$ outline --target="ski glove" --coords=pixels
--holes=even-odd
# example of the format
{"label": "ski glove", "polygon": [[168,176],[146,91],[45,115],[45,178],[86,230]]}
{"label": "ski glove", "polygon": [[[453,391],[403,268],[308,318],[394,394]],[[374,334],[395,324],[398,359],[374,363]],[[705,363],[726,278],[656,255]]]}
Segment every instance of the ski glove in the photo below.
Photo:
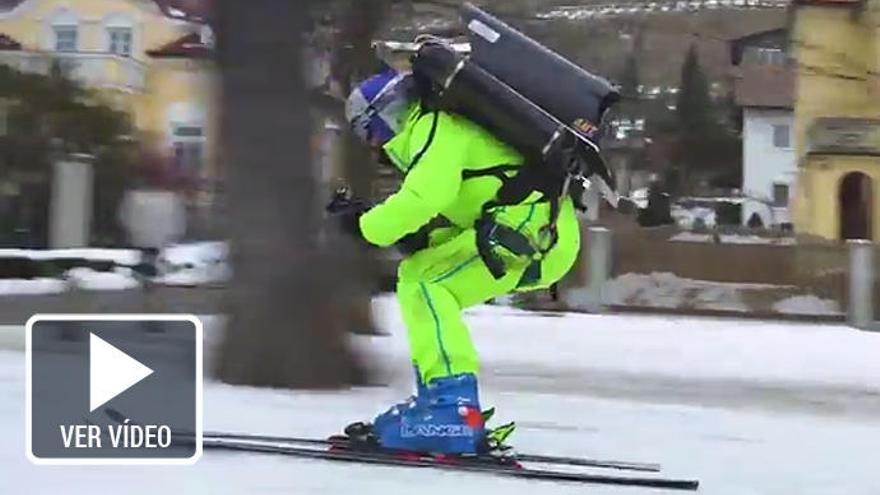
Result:
{"label": "ski glove", "polygon": [[326,212],[338,219],[343,232],[354,236],[358,238],[363,239],[360,229],[359,220],[363,213],[370,209],[370,205],[366,201],[352,197],[350,190],[347,188],[341,188],[336,191],[332,200],[325,208]]}
{"label": "ski glove", "polygon": [[[344,187],[337,190],[332,200],[325,208],[326,212],[339,219],[342,231],[364,241],[359,222],[362,215],[372,207],[367,202],[353,197],[348,189]],[[400,253],[407,256],[428,247],[429,241],[430,226],[426,226],[414,233],[406,235],[394,245]]]}
{"label": "ski glove", "polygon": [[429,238],[430,228],[423,228],[416,232],[405,236],[398,241],[395,246],[398,251],[405,256],[411,255],[428,247],[429,245]]}

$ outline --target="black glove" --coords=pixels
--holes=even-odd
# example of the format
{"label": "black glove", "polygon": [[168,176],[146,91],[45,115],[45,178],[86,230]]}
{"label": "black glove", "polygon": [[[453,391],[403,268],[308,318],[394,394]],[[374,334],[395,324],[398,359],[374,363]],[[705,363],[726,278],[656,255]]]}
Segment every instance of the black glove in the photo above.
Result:
{"label": "black glove", "polygon": [[413,254],[426,248],[429,246],[429,234],[430,230],[426,228],[423,228],[416,232],[405,236],[398,241],[395,245],[396,249],[402,254],[406,256]]}
{"label": "black glove", "polygon": [[370,205],[364,200],[353,198],[349,189],[345,187],[337,189],[331,202],[326,206],[325,211],[338,219],[344,232],[362,239],[359,223],[359,219],[366,211],[370,209]]}

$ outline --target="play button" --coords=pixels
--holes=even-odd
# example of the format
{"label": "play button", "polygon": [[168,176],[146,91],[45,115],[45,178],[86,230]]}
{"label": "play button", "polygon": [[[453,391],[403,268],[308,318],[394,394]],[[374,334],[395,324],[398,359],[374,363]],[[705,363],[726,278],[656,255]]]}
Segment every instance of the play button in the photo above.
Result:
{"label": "play button", "polygon": [[94,411],[153,373],[151,369],[94,334],[90,333],[89,365],[90,371],[90,413]]}
{"label": "play button", "polygon": [[[25,453],[32,462],[42,464],[192,464],[201,454],[202,327],[198,318],[188,315],[38,315],[31,318],[26,327],[26,438]],[[172,434],[178,431],[194,432],[195,437]]]}

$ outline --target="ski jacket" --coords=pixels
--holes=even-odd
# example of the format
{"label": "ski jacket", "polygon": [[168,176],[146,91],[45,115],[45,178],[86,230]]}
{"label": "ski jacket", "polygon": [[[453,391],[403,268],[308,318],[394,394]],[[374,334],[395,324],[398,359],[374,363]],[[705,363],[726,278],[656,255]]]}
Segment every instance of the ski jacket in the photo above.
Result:
{"label": "ski jacket", "polygon": [[[365,239],[372,244],[383,247],[391,246],[407,235],[415,233],[439,215],[461,229],[473,228],[485,212],[484,205],[493,200],[502,184],[501,173],[508,177],[516,173],[516,169],[525,162],[522,155],[473,122],[453,113],[423,111],[420,104],[416,104],[409,112],[402,130],[383,147],[391,162],[406,176],[400,189],[360,218],[360,228]],[[496,207],[491,211],[494,221],[522,233],[537,245],[549,241],[542,239],[541,230],[550,220],[550,205],[541,199],[543,194],[536,192],[517,205]],[[559,217],[557,223],[558,240],[551,251],[561,251],[566,259],[575,257],[579,247],[579,230],[571,198],[561,198]]]}

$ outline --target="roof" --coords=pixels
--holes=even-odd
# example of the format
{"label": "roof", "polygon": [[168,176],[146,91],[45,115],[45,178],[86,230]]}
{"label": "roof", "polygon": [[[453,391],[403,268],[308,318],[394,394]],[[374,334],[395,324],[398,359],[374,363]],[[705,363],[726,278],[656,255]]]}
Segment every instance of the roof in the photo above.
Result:
{"label": "roof", "polygon": [[761,40],[770,37],[783,36],[787,34],[787,27],[779,27],[777,28],[754,32],[728,39],[729,42],[734,43],[748,43],[755,40]]}
{"label": "roof", "polygon": [[[153,0],[156,4],[165,15],[170,18],[203,23],[209,21],[214,7],[214,0]],[[6,12],[15,8],[25,0],[0,0],[0,12]]]}
{"label": "roof", "polygon": [[10,51],[21,50],[22,47],[21,44],[9,36],[5,34],[0,33],[0,51]]}
{"label": "roof", "polygon": [[794,5],[806,5],[829,6],[833,7],[835,6],[846,7],[857,6],[862,4],[865,0],[794,0]]}
{"label": "roof", "polygon": [[210,58],[213,53],[213,48],[209,45],[203,42],[199,33],[190,33],[181,38],[168,43],[157,49],[147,51],[147,55],[158,58]]}
{"label": "roof", "polygon": [[157,5],[164,14],[171,18],[184,20],[192,22],[208,22],[214,7],[214,0],[154,0]]}
{"label": "roof", "polygon": [[742,61],[744,51],[747,47],[756,46],[773,46],[784,50],[787,44],[788,29],[784,27],[756,32],[754,32],[727,40],[730,45],[731,61],[733,65],[740,65]]}
{"label": "roof", "polygon": [[737,68],[735,72],[734,93],[736,104],[741,107],[792,109],[794,105],[794,86],[795,76],[794,71],[790,66],[767,65],[750,65]]}

